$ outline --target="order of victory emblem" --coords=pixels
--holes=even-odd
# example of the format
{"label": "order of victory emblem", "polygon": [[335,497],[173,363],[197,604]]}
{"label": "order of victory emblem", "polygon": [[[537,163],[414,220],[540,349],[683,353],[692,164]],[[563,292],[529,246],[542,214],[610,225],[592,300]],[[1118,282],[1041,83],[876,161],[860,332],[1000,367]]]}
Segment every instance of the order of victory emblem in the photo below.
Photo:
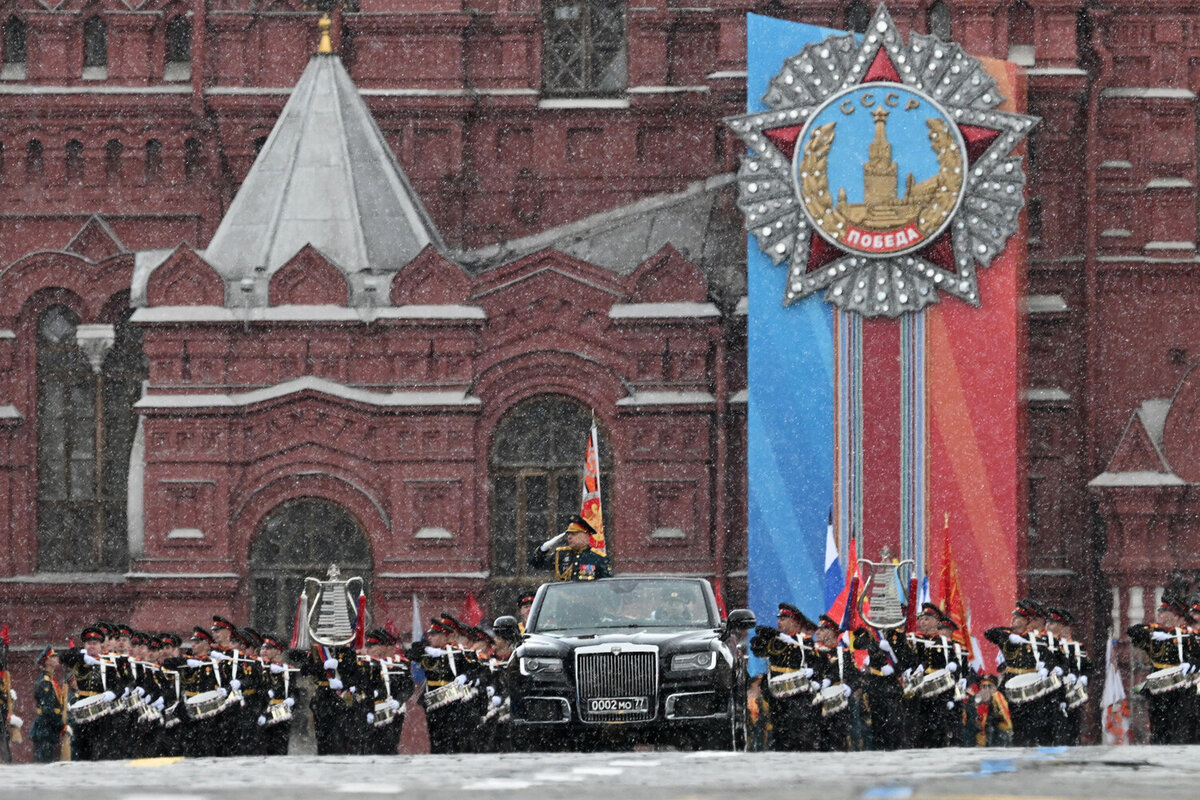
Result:
{"label": "order of victory emblem", "polygon": [[1011,153],[1039,120],[1033,117],[996,110],[1003,101],[993,77],[958,45],[914,32],[907,46],[882,4],[861,41],[853,34],[831,36],[787,60],[762,99],[769,110],[726,120],[750,149],[739,169],[739,205],[763,252],[788,268],[785,306],[822,290],[833,305],[868,316],[896,317],[939,301],[939,290],[976,306],[980,303],[976,269],[989,266],[1017,229],[1025,180],[1020,157]]}

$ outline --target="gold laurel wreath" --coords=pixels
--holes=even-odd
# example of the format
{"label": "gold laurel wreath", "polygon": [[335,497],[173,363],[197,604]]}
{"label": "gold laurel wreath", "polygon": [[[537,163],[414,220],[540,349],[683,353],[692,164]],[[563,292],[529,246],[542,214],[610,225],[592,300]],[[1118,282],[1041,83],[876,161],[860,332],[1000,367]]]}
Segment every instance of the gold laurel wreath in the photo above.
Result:
{"label": "gold laurel wreath", "polygon": [[[850,223],[847,217],[835,207],[829,190],[827,170],[828,155],[835,138],[836,120],[814,129],[805,148],[800,165],[800,184],[802,198],[809,213],[818,226],[834,239],[840,240]],[[963,154],[956,144],[946,121],[940,118],[928,118],[926,122],[929,132],[930,145],[940,164],[932,200],[919,208],[917,228],[926,237],[939,227],[955,207],[958,192],[963,180]]]}

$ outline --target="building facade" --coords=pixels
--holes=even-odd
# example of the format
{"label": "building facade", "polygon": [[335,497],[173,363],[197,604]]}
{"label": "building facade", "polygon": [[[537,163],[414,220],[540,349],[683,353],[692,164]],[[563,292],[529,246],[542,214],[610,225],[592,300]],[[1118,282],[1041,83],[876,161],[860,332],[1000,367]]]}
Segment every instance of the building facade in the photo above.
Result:
{"label": "building facade", "polygon": [[[754,12],[837,28],[862,29],[874,8],[863,2],[720,1],[701,7],[611,0],[347,2],[333,9],[332,41],[341,73],[319,79],[306,73],[317,41],[316,12],[296,2],[70,2],[56,6],[12,0],[3,7],[0,86],[0,418],[0,608],[20,649],[60,640],[100,615],[151,628],[184,628],[215,613],[282,626],[299,577],[333,558],[370,576],[376,616],[406,621],[414,595],[426,610],[453,610],[471,593],[493,614],[531,581],[523,557],[578,500],[579,431],[594,416],[602,433],[608,521],[618,570],[687,572],[719,579],[730,604],[745,592],[745,264],[729,179],[739,151],[721,119],[744,111],[745,13]],[[1044,119],[1029,142],[1028,396],[1029,533],[1020,546],[1025,590],[1069,605],[1098,653],[1107,630],[1136,620],[1167,587],[1197,584],[1190,413],[1179,405],[1200,347],[1196,300],[1196,11],[1162,0],[1123,4],[1070,0],[898,0],[888,6],[900,27],[955,38],[971,53],[1025,64],[1029,112]],[[307,222],[322,222],[346,248],[289,248]],[[377,214],[346,186],[375,179],[396,205]],[[303,88],[317,116],[282,114]],[[259,152],[283,159],[253,174]],[[252,264],[241,256],[261,243],[264,255]]]}

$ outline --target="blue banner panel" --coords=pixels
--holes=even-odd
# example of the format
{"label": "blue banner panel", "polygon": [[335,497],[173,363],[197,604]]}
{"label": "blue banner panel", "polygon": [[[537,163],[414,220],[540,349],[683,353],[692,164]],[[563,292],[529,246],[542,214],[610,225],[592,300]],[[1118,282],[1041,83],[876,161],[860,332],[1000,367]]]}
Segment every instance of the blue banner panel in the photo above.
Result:
{"label": "blue banner panel", "polygon": [[[824,611],[824,565],[827,523],[833,501],[834,471],[834,361],[832,308],[817,295],[790,306],[783,307],[786,266],[774,266],[751,237],[748,241],[748,294],[749,604],[763,624],[774,624],[778,602],[792,602],[813,619]],[[799,53],[804,46],[840,32],[751,14],[747,17],[748,67],[748,112],[765,110],[759,99],[785,60]]]}

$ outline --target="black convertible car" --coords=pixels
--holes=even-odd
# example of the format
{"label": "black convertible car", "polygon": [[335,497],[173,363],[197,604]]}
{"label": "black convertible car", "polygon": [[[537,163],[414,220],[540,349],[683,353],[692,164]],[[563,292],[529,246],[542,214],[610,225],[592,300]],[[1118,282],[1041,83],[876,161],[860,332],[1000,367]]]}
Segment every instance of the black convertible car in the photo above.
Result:
{"label": "black convertible car", "polygon": [[[587,582],[563,582],[542,585],[536,594],[524,636],[515,654],[510,677],[512,720],[516,742],[530,748],[578,747],[582,744],[640,740],[710,749],[742,749],[745,741],[746,687],[745,659],[735,640],[756,623],[749,610],[735,610],[722,622],[710,583],[702,579],[670,577],[620,577]],[[518,623],[510,616],[495,620],[496,631],[514,633]]]}

